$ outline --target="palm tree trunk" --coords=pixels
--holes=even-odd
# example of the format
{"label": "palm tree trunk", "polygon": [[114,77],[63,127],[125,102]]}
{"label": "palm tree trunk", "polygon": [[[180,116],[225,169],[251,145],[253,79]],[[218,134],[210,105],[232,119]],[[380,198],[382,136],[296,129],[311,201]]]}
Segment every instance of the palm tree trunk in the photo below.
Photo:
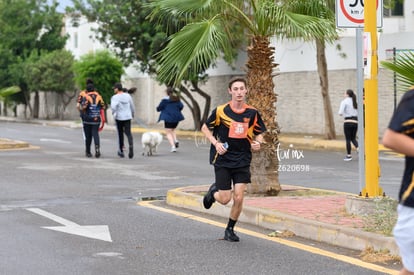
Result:
{"label": "palm tree trunk", "polygon": [[330,140],[332,139],[336,139],[335,127],[332,109],[329,95],[328,76],[327,64],[326,60],[325,49],[325,40],[316,39],[317,57],[317,67],[320,80],[321,91],[323,102],[324,107],[325,127],[325,138]]}
{"label": "palm tree trunk", "polygon": [[258,152],[254,152],[251,166],[252,182],[249,186],[248,192],[253,193],[273,195],[277,195],[281,189],[278,176],[278,167],[279,161],[276,156],[276,149],[279,143],[278,136],[280,130],[276,120],[276,106],[277,96],[274,91],[273,74],[273,68],[277,66],[273,61],[274,48],[270,46],[269,38],[265,36],[256,36],[252,38],[251,44],[247,49],[248,58],[246,66],[247,66],[248,99],[248,103],[258,109],[267,128],[267,132],[264,135],[264,144],[262,144],[262,149]]}

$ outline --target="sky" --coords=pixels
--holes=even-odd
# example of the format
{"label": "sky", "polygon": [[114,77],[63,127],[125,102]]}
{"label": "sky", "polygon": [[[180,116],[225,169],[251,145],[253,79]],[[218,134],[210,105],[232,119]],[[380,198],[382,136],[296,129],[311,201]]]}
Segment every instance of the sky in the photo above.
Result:
{"label": "sky", "polygon": [[[64,12],[66,7],[68,6],[72,6],[72,1],[70,0],[57,0],[57,1],[59,4],[58,8],[57,6],[57,11],[64,13],[62,12]],[[51,3],[54,1],[52,0],[47,0]]]}

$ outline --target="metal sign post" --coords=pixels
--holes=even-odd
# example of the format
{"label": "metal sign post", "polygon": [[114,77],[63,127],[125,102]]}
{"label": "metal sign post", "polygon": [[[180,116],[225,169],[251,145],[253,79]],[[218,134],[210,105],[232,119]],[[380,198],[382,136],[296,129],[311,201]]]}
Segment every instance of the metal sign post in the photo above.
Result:
{"label": "metal sign post", "polygon": [[[378,149],[378,97],[377,93],[378,89],[377,74],[377,41],[376,28],[382,27],[382,15],[383,5],[382,0],[365,0],[365,7],[364,0],[336,0],[336,22],[338,28],[356,28],[356,44],[357,54],[356,58],[357,70],[358,115],[359,159],[359,188],[361,195],[369,197],[381,195],[382,191],[378,184],[379,172]],[[367,56],[367,63],[364,72],[364,67],[363,46],[364,44],[362,28],[366,33],[369,46],[365,50],[369,53]],[[366,79],[364,84],[364,74]]]}

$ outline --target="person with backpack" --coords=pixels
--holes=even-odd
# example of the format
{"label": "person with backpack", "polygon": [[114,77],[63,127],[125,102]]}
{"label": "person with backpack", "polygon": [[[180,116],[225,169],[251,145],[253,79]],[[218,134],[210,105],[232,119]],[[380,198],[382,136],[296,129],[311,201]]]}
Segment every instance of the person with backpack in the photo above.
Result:
{"label": "person with backpack", "polygon": [[82,113],[83,121],[83,126],[85,137],[85,149],[86,157],[90,158],[92,156],[90,148],[91,147],[92,139],[93,137],[95,148],[95,157],[98,158],[101,156],[100,147],[99,128],[101,124],[102,120],[101,115],[105,107],[104,101],[99,93],[95,89],[94,85],[90,82],[86,87],[86,92],[81,100],[80,108]]}
{"label": "person with backpack", "polygon": [[[84,141],[86,139],[85,134],[83,128],[84,117],[84,113],[81,107],[81,105],[87,92],[86,89],[81,91],[80,92],[77,99],[77,106],[76,104],[77,109],[79,112],[82,123],[82,131]],[[93,84],[93,80],[91,78],[87,78],[86,83],[86,85],[91,84]]]}

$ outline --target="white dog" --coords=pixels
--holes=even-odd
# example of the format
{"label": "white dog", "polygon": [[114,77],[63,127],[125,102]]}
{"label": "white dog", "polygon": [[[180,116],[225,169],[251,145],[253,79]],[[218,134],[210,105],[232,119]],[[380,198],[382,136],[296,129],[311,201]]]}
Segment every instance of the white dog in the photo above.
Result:
{"label": "white dog", "polygon": [[162,142],[163,138],[163,136],[158,132],[144,132],[141,139],[142,146],[144,150],[142,154],[143,155],[152,156],[157,150],[158,145]]}

